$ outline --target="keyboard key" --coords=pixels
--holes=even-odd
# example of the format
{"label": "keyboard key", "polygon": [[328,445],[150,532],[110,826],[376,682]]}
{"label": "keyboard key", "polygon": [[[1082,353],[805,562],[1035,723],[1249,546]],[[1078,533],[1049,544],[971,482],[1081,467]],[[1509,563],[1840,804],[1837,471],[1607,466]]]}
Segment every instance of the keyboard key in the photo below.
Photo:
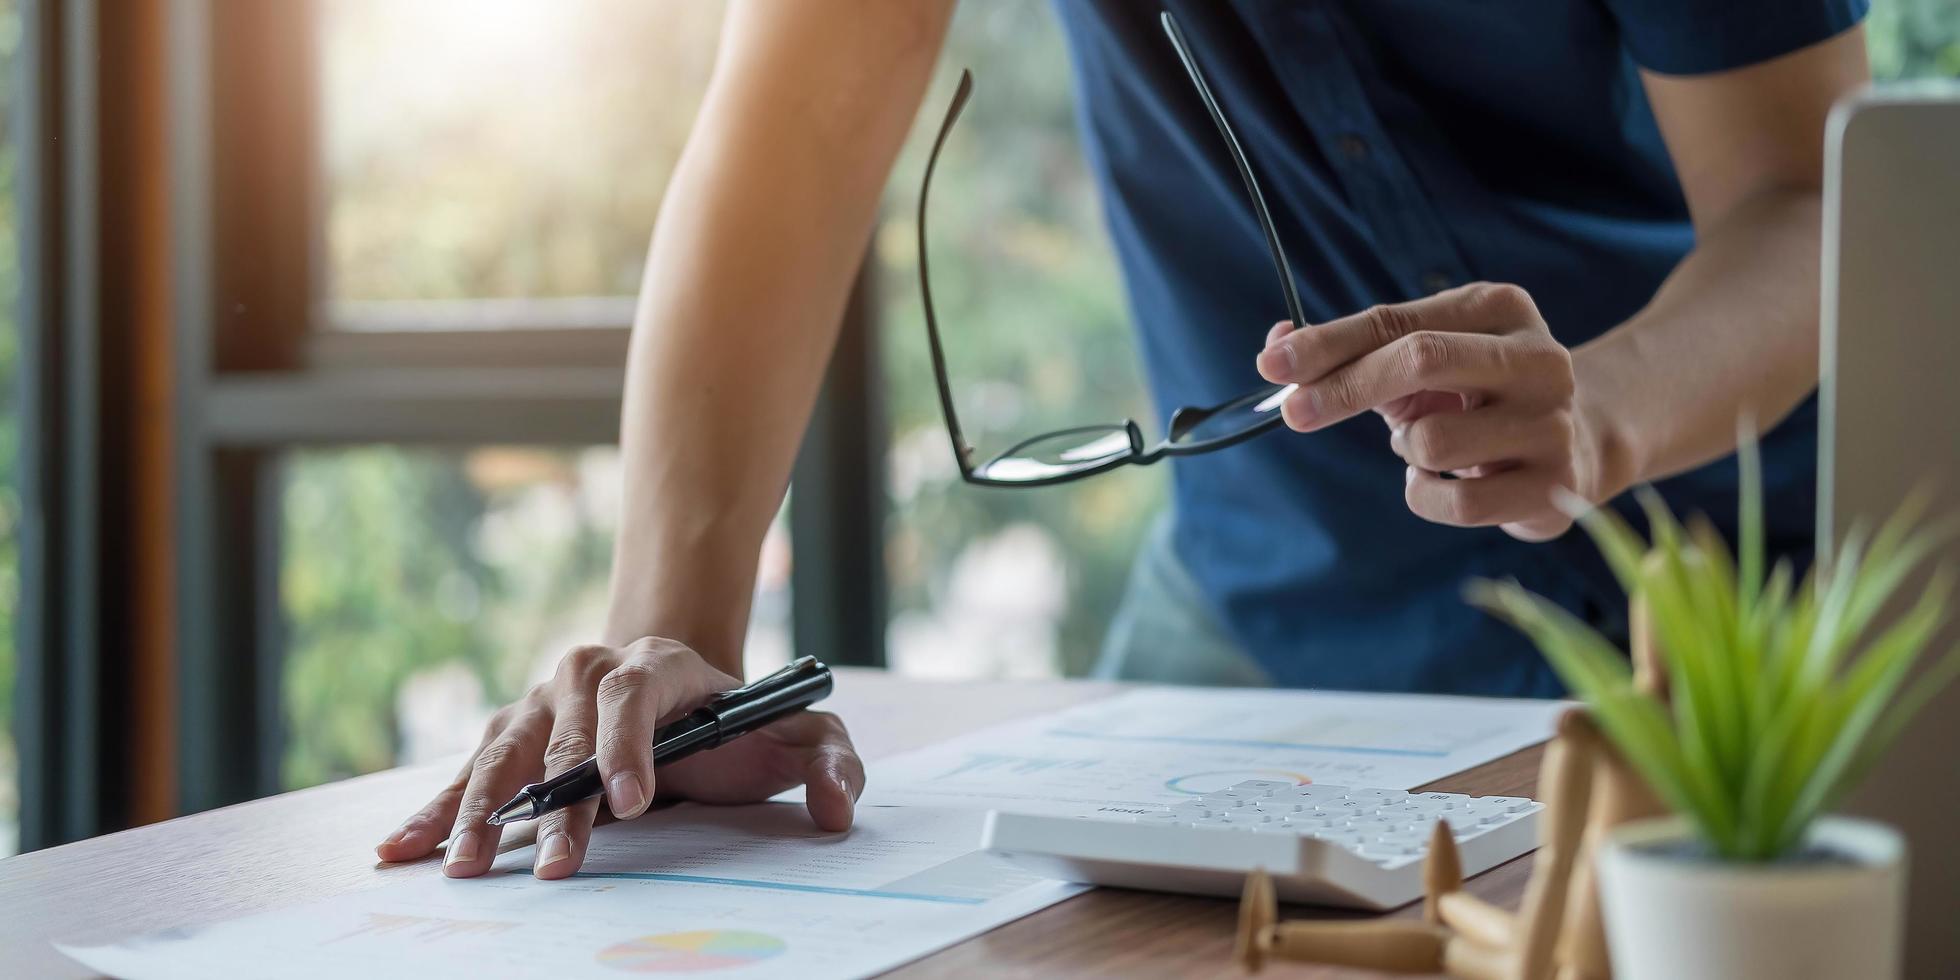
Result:
{"label": "keyboard key", "polygon": [[1235,800],[1254,801],[1269,798],[1272,794],[1272,790],[1229,788],[1207,798],[1231,799]]}
{"label": "keyboard key", "polygon": [[1351,799],[1365,800],[1398,799],[1404,798],[1407,794],[1397,791],[1368,788],[1355,788],[1346,791],[1345,796]]}
{"label": "keyboard key", "polygon": [[1408,803],[1396,803],[1377,807],[1375,812],[1387,816],[1399,816],[1441,812],[1430,807]]}
{"label": "keyboard key", "polygon": [[1480,800],[1484,804],[1501,809],[1501,812],[1514,813],[1522,812],[1531,808],[1536,805],[1534,801],[1523,798],[1497,797],[1485,797]]}
{"label": "keyboard key", "polygon": [[1375,808],[1376,804],[1372,800],[1345,798],[1336,800],[1317,801],[1315,808],[1323,812],[1349,812],[1366,813]]}
{"label": "keyboard key", "polygon": [[1289,836],[1305,836],[1300,827],[1280,821],[1273,821],[1251,825],[1249,829],[1255,833],[1268,834],[1279,834]]}
{"label": "keyboard key", "polygon": [[1276,792],[1274,796],[1306,801],[1344,798],[1349,791],[1347,787],[1317,784],[1303,784]]}
{"label": "keyboard key", "polygon": [[1261,797],[1232,795],[1228,792],[1224,792],[1202,796],[1199,801],[1210,807],[1222,809],[1248,805]]}

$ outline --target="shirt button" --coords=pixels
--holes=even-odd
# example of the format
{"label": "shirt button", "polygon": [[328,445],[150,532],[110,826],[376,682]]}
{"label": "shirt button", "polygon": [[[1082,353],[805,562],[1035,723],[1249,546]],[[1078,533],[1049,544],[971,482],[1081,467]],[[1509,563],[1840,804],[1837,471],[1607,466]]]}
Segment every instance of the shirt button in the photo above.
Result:
{"label": "shirt button", "polygon": [[1446,273],[1439,271],[1433,270],[1423,274],[1421,282],[1424,289],[1431,293],[1439,292],[1452,287],[1454,283],[1453,278]]}
{"label": "shirt button", "polygon": [[1357,163],[1366,159],[1369,154],[1369,147],[1367,141],[1358,135],[1350,133],[1341,136],[1337,141],[1338,148],[1343,157],[1349,161]]}

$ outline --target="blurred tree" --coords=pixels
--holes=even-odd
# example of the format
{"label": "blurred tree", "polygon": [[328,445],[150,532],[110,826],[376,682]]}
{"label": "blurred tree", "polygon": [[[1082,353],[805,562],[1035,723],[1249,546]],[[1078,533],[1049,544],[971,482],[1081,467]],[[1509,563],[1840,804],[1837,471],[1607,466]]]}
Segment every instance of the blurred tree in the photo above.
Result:
{"label": "blurred tree", "polygon": [[1874,0],[1867,23],[1868,47],[1875,78],[1886,80],[1960,76],[1960,0]]}
{"label": "blurred tree", "polygon": [[[893,614],[943,619],[971,598],[953,594],[956,582],[977,589],[960,558],[1013,528],[1051,541],[1065,575],[1050,672],[1081,673],[1091,663],[1126,581],[1129,561],[1148,518],[1164,501],[1165,468],[1128,471],[1062,487],[1027,490],[979,489],[961,483],[947,442],[927,354],[917,279],[915,211],[926,152],[961,67],[974,71],[975,93],[941,162],[932,207],[933,275],[955,393],[970,439],[983,455],[1039,431],[1079,424],[1152,418],[1094,183],[1081,156],[1066,48],[1047,3],[1020,1],[960,5],[938,74],[891,181],[876,244],[883,267],[885,361],[891,430],[890,584]],[[968,651],[970,662],[950,669],[973,675],[1012,669],[1012,652]],[[894,634],[894,659],[924,658]],[[943,642],[943,629],[922,631],[921,642]]]}

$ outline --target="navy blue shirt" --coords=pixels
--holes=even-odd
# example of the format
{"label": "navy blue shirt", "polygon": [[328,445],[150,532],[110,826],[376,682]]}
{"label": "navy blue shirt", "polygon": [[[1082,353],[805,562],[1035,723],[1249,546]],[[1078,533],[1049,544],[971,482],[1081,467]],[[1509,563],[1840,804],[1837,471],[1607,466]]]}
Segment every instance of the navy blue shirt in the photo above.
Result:
{"label": "navy blue shirt", "polygon": [[[1623,322],[1643,306],[1695,241],[1684,198],[1637,73],[1693,74],[1743,67],[1822,41],[1857,23],[1864,0],[1509,0],[1500,4],[1417,0],[1056,0],[1074,57],[1082,128],[1125,280],[1158,411],[1214,403],[1259,384],[1253,363],[1268,327],[1285,316],[1281,295],[1238,175],[1157,22],[1163,7],[1176,14],[1263,184],[1310,320],[1323,320],[1477,279],[1515,283],[1529,290],[1558,341],[1574,347]],[[1225,626],[1280,685],[1516,695],[1557,695],[1558,681],[1518,634],[1461,601],[1462,584],[1472,576],[1510,577],[1623,636],[1624,599],[1582,533],[1543,544],[1519,543],[1493,528],[1464,530],[1425,523],[1403,504],[1404,464],[1388,449],[1385,425],[1371,413],[1313,434],[1272,433],[1220,453],[1174,462],[1175,546]],[[1814,520],[1815,413],[1808,403],[1764,440],[1771,540],[1781,549],[1807,558]],[[1734,525],[1736,476],[1732,458],[1658,484],[1679,513],[1704,512],[1726,531]]]}

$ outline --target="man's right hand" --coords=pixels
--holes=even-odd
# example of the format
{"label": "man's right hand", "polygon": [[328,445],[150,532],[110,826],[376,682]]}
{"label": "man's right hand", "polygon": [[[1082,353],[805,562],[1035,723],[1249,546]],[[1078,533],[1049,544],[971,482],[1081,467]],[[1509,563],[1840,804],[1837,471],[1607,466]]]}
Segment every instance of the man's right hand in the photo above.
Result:
{"label": "man's right hand", "polygon": [[[828,713],[805,710],[722,746],[662,769],[656,786],[652,749],[654,729],[700,706],[714,694],[741,684],[681,643],[649,637],[624,647],[582,646],[564,656],[553,678],[493,715],[479,745],[455,779],[375,849],[383,861],[412,861],[433,852],[447,835],[446,875],[469,878],[486,872],[496,856],[500,830],[486,819],[525,784],[555,775],[597,754],[609,809],[621,820],[642,814],[656,796],[725,804],[759,802],[798,784],[807,785],[808,809],[820,829],[848,830],[855,801],[864,786],[863,768],[839,719]],[[600,801],[596,799],[549,814],[539,820],[535,874],[546,879],[569,877],[583,862]]]}

